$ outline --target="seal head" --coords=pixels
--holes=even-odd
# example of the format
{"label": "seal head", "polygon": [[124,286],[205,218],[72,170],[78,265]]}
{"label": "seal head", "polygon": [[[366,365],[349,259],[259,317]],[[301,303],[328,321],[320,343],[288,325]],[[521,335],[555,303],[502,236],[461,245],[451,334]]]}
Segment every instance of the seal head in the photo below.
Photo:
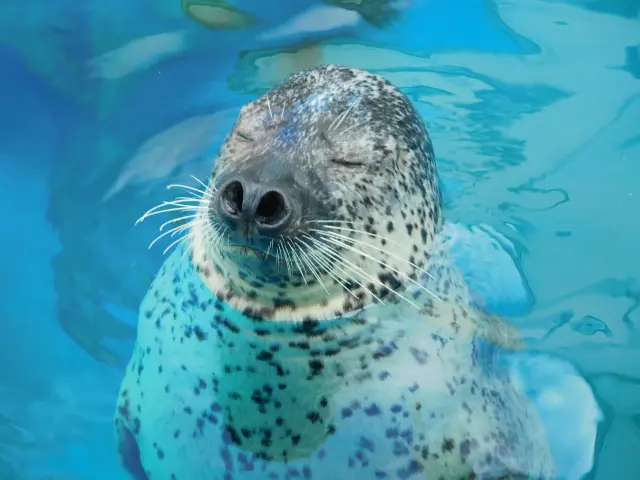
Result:
{"label": "seal head", "polygon": [[425,126],[407,98],[392,84],[373,73],[332,65],[301,72],[242,109],[234,127],[219,151],[198,219],[193,228],[194,261],[203,280],[216,295],[249,316],[274,320],[332,319],[372,304],[401,300],[408,285],[415,284],[428,262],[435,236],[440,229],[442,202],[433,151]]}

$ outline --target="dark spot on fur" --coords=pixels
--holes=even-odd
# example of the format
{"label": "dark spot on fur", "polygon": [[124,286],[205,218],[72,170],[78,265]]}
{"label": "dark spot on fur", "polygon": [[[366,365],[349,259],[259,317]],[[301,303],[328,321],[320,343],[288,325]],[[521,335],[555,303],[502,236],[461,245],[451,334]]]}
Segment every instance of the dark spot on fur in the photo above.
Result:
{"label": "dark spot on fur", "polygon": [[455,444],[454,440],[449,438],[445,438],[442,445],[442,452],[450,452],[455,448]]}

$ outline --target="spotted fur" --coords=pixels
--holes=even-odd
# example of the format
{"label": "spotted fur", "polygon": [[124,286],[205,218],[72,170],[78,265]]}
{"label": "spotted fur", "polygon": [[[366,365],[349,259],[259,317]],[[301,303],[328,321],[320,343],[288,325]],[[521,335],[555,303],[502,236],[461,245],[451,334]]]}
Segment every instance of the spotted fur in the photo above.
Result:
{"label": "spotted fur", "polygon": [[244,108],[219,153],[209,183],[211,193],[239,172],[255,171],[290,194],[296,220],[276,241],[288,265],[261,250],[260,259],[230,245],[230,235],[216,216],[214,194],[204,196],[188,245],[171,253],[142,302],[136,347],[122,383],[115,422],[123,462],[135,480],[442,479],[496,479],[553,478],[553,464],[539,417],[511,379],[491,362],[492,341],[514,348],[518,344],[507,324],[473,309],[464,282],[449,261],[442,233],[442,202],[432,145],[421,119],[405,96],[380,76],[347,67],[326,66],[299,73]]}

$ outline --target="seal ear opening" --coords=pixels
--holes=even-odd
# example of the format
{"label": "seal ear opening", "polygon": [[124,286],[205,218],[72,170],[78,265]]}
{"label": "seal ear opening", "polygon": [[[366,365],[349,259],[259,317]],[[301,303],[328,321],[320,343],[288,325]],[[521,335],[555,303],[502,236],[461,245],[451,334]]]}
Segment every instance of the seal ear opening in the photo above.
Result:
{"label": "seal ear opening", "polygon": [[122,463],[126,471],[132,476],[133,480],[150,480],[145,471],[140,458],[140,451],[137,442],[135,438],[129,429],[121,425],[117,426],[118,444],[119,442],[118,449]]}

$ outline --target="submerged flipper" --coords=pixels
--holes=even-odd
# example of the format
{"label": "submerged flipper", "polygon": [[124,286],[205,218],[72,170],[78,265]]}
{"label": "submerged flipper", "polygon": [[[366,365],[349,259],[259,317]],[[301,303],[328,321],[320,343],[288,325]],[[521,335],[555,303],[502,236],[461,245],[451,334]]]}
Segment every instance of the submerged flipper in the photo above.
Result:
{"label": "submerged flipper", "polygon": [[487,362],[488,366],[499,364],[534,404],[546,430],[558,475],[556,480],[578,480],[585,476],[593,467],[598,424],[602,421],[603,416],[591,387],[572,364],[567,361],[544,353],[526,350],[518,329],[508,321],[494,314],[520,314],[529,306],[531,299],[524,280],[513,259],[514,248],[487,227],[466,227],[450,223],[446,229],[449,236],[449,246],[454,262],[462,272],[478,307],[489,312],[479,326],[477,334],[476,354]]}
{"label": "submerged flipper", "polygon": [[533,352],[499,353],[500,360],[508,369],[514,379],[534,404],[545,426],[556,465],[559,480],[579,480],[591,470],[593,466],[598,424],[602,421],[603,416],[591,387],[573,365],[567,361],[544,353]]}
{"label": "submerged flipper", "polygon": [[117,433],[118,449],[121,459],[122,464],[127,472],[129,473],[134,480],[149,480],[141,462],[139,447],[135,438],[131,432],[126,426],[118,425],[117,428]]}

